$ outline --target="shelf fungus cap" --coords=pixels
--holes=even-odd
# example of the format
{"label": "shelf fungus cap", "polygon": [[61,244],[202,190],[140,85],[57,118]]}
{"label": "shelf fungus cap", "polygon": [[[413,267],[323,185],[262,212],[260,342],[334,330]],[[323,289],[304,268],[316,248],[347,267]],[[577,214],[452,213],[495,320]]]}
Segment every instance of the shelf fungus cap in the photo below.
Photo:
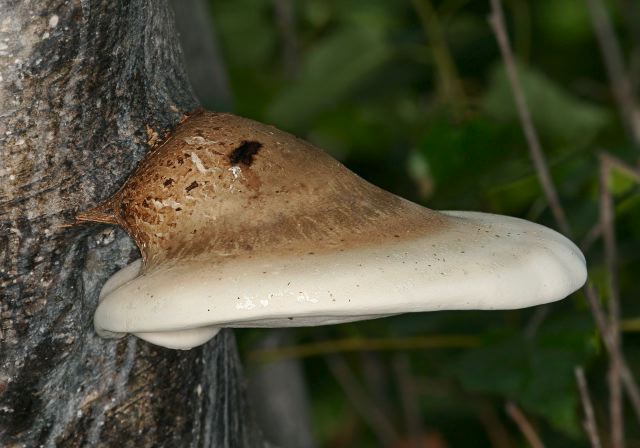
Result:
{"label": "shelf fungus cap", "polygon": [[521,219],[475,212],[436,212],[379,189],[355,175],[323,151],[278,129],[236,116],[202,111],[184,120],[164,143],[151,151],[119,192],[98,208],[79,214],[79,220],[119,223],[135,239],[144,257],[118,272],[104,285],[94,320],[96,330],[103,337],[119,337],[129,332],[164,347],[187,349],[211,339],[221,327],[275,327],[332,324],[418,311],[481,309],[485,310],[522,308],[562,299],[580,287],[586,280],[585,258],[573,243],[555,231]]}

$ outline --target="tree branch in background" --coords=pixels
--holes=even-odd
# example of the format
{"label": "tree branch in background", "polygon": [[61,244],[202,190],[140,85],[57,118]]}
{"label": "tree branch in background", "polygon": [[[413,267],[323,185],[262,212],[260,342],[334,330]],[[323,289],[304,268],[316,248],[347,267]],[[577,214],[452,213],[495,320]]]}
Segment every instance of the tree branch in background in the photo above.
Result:
{"label": "tree branch in background", "polygon": [[352,405],[369,427],[380,443],[380,446],[392,448],[398,439],[398,435],[395,429],[384,413],[369,399],[365,391],[359,384],[344,358],[340,355],[336,354],[326,355],[325,359],[330,371],[342,388]]}
{"label": "tree branch in background", "polygon": [[589,438],[592,448],[600,448],[602,447],[599,436],[593,407],[589,393],[584,371],[582,367],[576,367],[575,370],[576,379],[580,393],[581,401],[585,416],[583,423],[586,432]]}
{"label": "tree branch in background", "polygon": [[[629,35],[632,37],[633,43],[632,53],[638,53],[640,50],[640,4],[635,0],[617,0],[620,11],[625,21]],[[631,77],[633,83],[633,77]]]}
{"label": "tree branch in background", "polygon": [[294,4],[292,0],[273,0],[275,19],[280,36],[281,41],[282,63],[283,70],[287,78],[292,79],[298,71],[300,58],[299,53],[299,45],[296,30],[296,25]]}
{"label": "tree branch in background", "polygon": [[[527,105],[523,90],[521,86],[507,35],[502,6],[500,0],[491,0],[492,11],[489,18],[489,22],[495,33],[511,84],[522,126],[529,145],[529,149],[539,178],[558,225],[567,235],[571,235],[570,228],[566,216],[547,166]],[[595,320],[610,357],[615,358],[613,362],[618,370],[637,417],[640,422],[640,391],[614,335],[619,329],[610,327],[611,322],[606,316],[599,299],[597,293],[591,284],[587,283],[583,289]],[[604,225],[600,221],[600,227],[604,233]]]}
{"label": "tree branch in background", "polygon": [[[608,325],[611,341],[615,348],[616,352],[622,352],[622,344],[620,332],[620,315],[619,292],[617,277],[617,250],[616,246],[613,198],[610,189],[610,167],[605,158],[600,157],[600,221],[603,234],[605,253],[605,263],[607,272],[608,286],[609,321]],[[611,440],[613,448],[621,448],[624,444],[624,432],[623,403],[621,385],[621,366],[619,356],[610,357],[608,378],[610,398],[609,407],[611,426]]]}
{"label": "tree branch in background", "polygon": [[370,398],[389,420],[393,420],[392,416],[397,413],[395,403],[390,395],[389,380],[391,373],[388,365],[387,358],[378,352],[367,351],[358,352],[353,358],[358,370],[361,374],[360,382]]}
{"label": "tree branch in background", "polygon": [[[599,226],[604,235],[606,263],[610,281],[610,305],[615,312],[619,313],[619,289],[617,281],[617,273],[615,263],[616,256],[613,205],[613,200],[609,185],[610,173],[614,170],[621,172],[640,184],[640,169],[631,166],[611,155],[603,152],[600,156],[601,172],[601,185],[605,191],[601,191],[601,215]],[[624,358],[619,337],[620,326],[619,317],[613,323],[610,316],[608,321],[597,294],[593,286],[589,284],[585,286],[584,291],[597,325],[601,333],[610,357],[617,358],[616,364],[621,380],[627,391],[638,421],[640,422],[640,390]],[[615,322],[615,329],[609,326]],[[611,301],[617,302],[613,305]]]}
{"label": "tree branch in background", "polygon": [[634,99],[632,84],[627,71],[621,49],[616,37],[614,29],[604,5],[601,0],[585,0],[589,10],[600,49],[612,90],[623,122],[635,145],[640,147],[640,110]]}
{"label": "tree branch in background", "polygon": [[620,172],[631,178],[636,182],[640,184],[640,168],[634,167],[626,163],[618,158],[611,155],[607,153],[602,153],[600,156],[601,160],[608,165],[610,171],[615,169],[615,170]]}
{"label": "tree branch in background", "polygon": [[411,0],[420,20],[424,32],[431,50],[436,70],[438,74],[441,92],[446,101],[451,105],[454,115],[458,119],[462,118],[466,108],[466,100],[463,87],[452,55],[445,37],[438,15],[433,6],[430,0]]}
{"label": "tree branch in background", "polygon": [[640,422],[640,390],[630,369],[629,368],[624,356],[613,342],[610,335],[607,318],[601,304],[597,293],[592,284],[588,282],[583,289],[592,314],[608,353],[610,357],[619,357],[622,381],[624,385],[633,408],[636,415],[636,419]]}
{"label": "tree branch in background", "polygon": [[[275,447],[282,448],[317,448],[318,444],[313,436],[312,425],[311,404],[309,399],[308,386],[303,370],[302,362],[297,359],[289,359],[271,363],[253,364],[247,370],[248,394],[251,398],[252,411],[258,422],[266,440]],[[276,348],[295,341],[296,333],[289,328],[274,328],[262,332],[262,336],[251,345],[264,348]]]}
{"label": "tree branch in background", "polygon": [[514,445],[511,441],[509,433],[491,402],[482,400],[475,405],[477,416],[484,428],[492,448],[513,448]]}
{"label": "tree branch in background", "polygon": [[183,49],[186,70],[195,94],[201,104],[206,108],[218,111],[230,111],[233,107],[233,97],[227,73],[227,68],[219,46],[215,25],[209,10],[209,3],[205,0],[169,0],[174,13],[179,38]]}
{"label": "tree branch in background", "polygon": [[635,0],[617,0],[621,15],[624,19],[628,32],[632,39],[632,44],[629,50],[628,67],[627,73],[630,81],[633,95],[637,95],[638,91],[640,76],[640,4]]}
{"label": "tree branch in background", "polygon": [[409,445],[417,448],[421,448],[423,443],[421,439],[424,433],[417,391],[409,357],[406,353],[397,353],[393,358],[392,364],[393,366],[402,404],[402,407],[405,419]]}
{"label": "tree branch in background", "polygon": [[400,338],[381,338],[375,339],[353,338],[315,341],[316,342],[272,349],[255,350],[248,354],[248,359],[253,362],[271,362],[289,358],[299,358],[330,354],[340,352],[367,351],[432,349],[441,348],[466,348],[478,346],[481,340],[478,336],[457,335],[434,335],[430,336],[423,336]]}
{"label": "tree branch in background", "polygon": [[[629,177],[640,184],[640,169],[630,165],[623,161],[607,153],[600,154],[600,159],[609,165],[609,170],[611,171],[615,170]],[[602,224],[599,220],[587,233],[580,246],[584,253],[602,236]]]}
{"label": "tree branch in background", "polygon": [[537,175],[556,221],[561,231],[566,235],[571,235],[570,225],[560,201],[558,193],[550,173],[547,162],[540,143],[527,103],[517,70],[516,65],[507,34],[502,5],[499,0],[491,0],[492,10],[489,17],[489,22],[495,34],[510,82],[524,134],[528,144],[530,155],[534,164]]}
{"label": "tree branch in background", "polygon": [[506,411],[509,416],[519,428],[521,432],[532,448],[544,448],[544,445],[534,428],[524,414],[517,405],[512,402],[508,402],[505,407]]}

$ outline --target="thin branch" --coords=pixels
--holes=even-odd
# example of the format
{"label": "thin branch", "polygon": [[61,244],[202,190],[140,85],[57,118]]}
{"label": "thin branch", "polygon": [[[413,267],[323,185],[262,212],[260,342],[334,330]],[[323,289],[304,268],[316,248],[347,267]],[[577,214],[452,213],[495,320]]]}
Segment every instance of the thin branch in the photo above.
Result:
{"label": "thin branch", "polygon": [[506,405],[506,412],[518,427],[532,448],[544,448],[544,445],[534,428],[524,414],[517,405],[512,402],[508,402]]}
{"label": "thin branch", "polygon": [[[622,354],[620,335],[619,294],[619,288],[617,278],[615,234],[613,200],[610,189],[608,187],[602,213],[603,217],[602,223],[605,245],[605,255],[609,281],[610,306],[613,310],[615,321],[611,322],[610,335],[607,349]],[[608,185],[610,173],[614,170],[621,172],[640,184],[640,169],[632,166],[609,154],[605,153],[600,155],[602,183]],[[640,423],[640,391],[630,370],[622,355],[617,357],[616,368],[627,391],[638,420]],[[615,381],[612,377],[610,372],[610,381]],[[623,419],[622,415],[615,418]]]}
{"label": "thin branch", "polygon": [[495,410],[493,405],[491,402],[482,400],[477,403],[475,407],[477,410],[477,416],[484,428],[492,448],[514,448],[508,431]]}
{"label": "thin branch", "polygon": [[282,47],[282,60],[283,70],[286,76],[290,79],[294,77],[298,70],[299,64],[299,47],[298,38],[296,32],[296,22],[294,5],[292,0],[274,0],[273,3],[276,22],[280,35]]}
{"label": "thin branch", "polygon": [[556,221],[561,231],[567,235],[571,234],[570,225],[560,201],[558,193],[550,173],[546,159],[541,146],[537,132],[533,123],[519,76],[506,29],[502,5],[500,0],[491,0],[492,10],[488,20],[495,33],[497,40],[514,96],[517,110],[528,145],[530,155],[535,167],[537,175]]}
{"label": "thin branch", "polygon": [[[631,165],[608,153],[605,152],[600,154],[600,161],[608,166],[610,172],[617,171],[634,180],[635,182],[640,184],[640,169]],[[599,220],[587,233],[580,245],[581,249],[585,252],[602,236],[602,224]]]}
{"label": "thin branch", "polygon": [[424,430],[421,418],[418,396],[414,379],[411,369],[410,359],[406,353],[398,353],[394,357],[392,362],[399,391],[404,415],[405,419],[408,438],[411,444],[416,448],[421,448],[422,444],[420,440]]}
{"label": "thin branch", "polygon": [[606,9],[601,0],[586,0],[587,5],[591,16],[601,53],[614,96],[622,119],[635,145],[640,146],[640,110],[634,100],[632,84],[625,65],[623,55],[612,24]]}
{"label": "thin branch", "polygon": [[609,166],[610,170],[615,169],[623,173],[634,180],[635,182],[640,183],[640,168],[634,167],[614,156],[605,152],[600,154],[600,159]]}
{"label": "thin branch", "polygon": [[430,0],[412,0],[413,6],[417,13],[432,53],[436,69],[438,73],[442,93],[451,106],[457,118],[461,118],[466,109],[466,100],[464,90],[455,63],[444,34],[438,14]]}
{"label": "thin branch", "polygon": [[538,330],[548,315],[550,311],[550,307],[546,306],[540,306],[535,309],[532,316],[527,323],[524,332],[526,338],[532,340],[535,336]]}
{"label": "thin branch", "polygon": [[602,446],[599,435],[593,407],[589,393],[584,371],[582,367],[575,367],[575,373],[585,417],[583,424],[589,438],[592,448],[601,448]]}
{"label": "thin branch", "polygon": [[390,375],[386,361],[380,353],[369,351],[362,351],[354,358],[358,364],[358,368],[362,373],[362,377],[361,382],[368,395],[385,414],[389,419],[391,414],[395,414],[394,406],[389,395],[388,384]]}
{"label": "thin branch", "polygon": [[437,335],[435,336],[427,336],[400,338],[390,338],[368,339],[355,338],[319,341],[311,343],[273,349],[256,350],[249,353],[248,359],[253,362],[271,362],[289,358],[300,358],[323,355],[341,352],[367,351],[400,350],[430,349],[441,348],[466,348],[478,346],[481,340],[476,336],[458,335]]}
{"label": "thin branch", "polygon": [[394,446],[398,438],[396,430],[386,416],[369,398],[365,390],[361,387],[346,361],[341,355],[334,354],[325,356],[325,360],[331,372],[343,389],[349,400],[361,417],[368,425],[379,441],[381,446],[390,448]]}
{"label": "thin branch", "polygon": [[[506,66],[521,122],[538,175],[558,226],[566,235],[571,236],[569,224],[551,177],[530,115],[516,69],[507,34],[502,6],[500,0],[491,0],[492,10],[489,21],[495,33]],[[619,346],[612,335],[608,320],[601,306],[597,293],[591,284],[587,283],[583,289],[590,307],[592,314],[600,332],[610,357],[616,358],[615,363],[619,367],[621,378],[638,419],[640,422],[640,390]]]}
{"label": "thin branch", "polygon": [[[600,154],[600,159],[601,163],[607,163],[610,172],[614,171],[614,170],[622,173],[636,182],[640,184],[640,169],[631,165],[608,153],[605,152]],[[602,222],[597,222],[589,231],[583,239],[581,246],[582,250],[586,252],[596,240],[602,236]]]}
{"label": "thin branch", "polygon": [[602,235],[602,227],[600,222],[598,220],[589,230],[583,238],[579,245],[579,246],[583,253],[586,253],[595,243]]}
{"label": "thin branch", "polygon": [[[607,377],[609,390],[609,412],[611,424],[611,446],[614,448],[624,448],[624,414],[622,390],[622,367],[620,361],[620,357],[616,356],[611,356],[609,360],[609,368],[607,373]],[[611,331],[612,334],[617,334],[619,331]],[[619,345],[618,338],[615,343]],[[618,328],[611,325],[610,328]]]}
{"label": "thin branch", "polygon": [[613,206],[613,199],[609,182],[610,175],[613,170],[620,171],[640,184],[640,169],[634,167],[607,153],[602,153],[600,157],[601,209],[600,230],[604,237],[605,249],[605,261],[609,279],[609,297],[610,315],[608,323],[594,289],[589,285],[584,289],[611,358],[611,365],[609,375],[609,386],[612,396],[610,411],[612,422],[612,436],[616,441],[613,446],[620,446],[620,441],[623,436],[620,422],[623,418],[622,411],[622,398],[619,393],[619,380],[624,384],[637,417],[640,422],[640,392],[634,378],[623,357],[620,336],[619,288],[617,279],[615,231],[615,218]]}
{"label": "thin branch", "polygon": [[[633,54],[638,54],[640,51],[640,6],[636,0],[618,0],[619,7],[621,15],[624,17],[627,27],[629,35],[632,37],[633,45],[631,52]],[[632,75],[631,77],[632,81],[634,79]]]}
{"label": "thin branch", "polygon": [[621,331],[626,332],[640,332],[640,318],[636,317],[634,318],[625,319],[621,320]]}
{"label": "thin branch", "polygon": [[591,283],[587,283],[583,288],[588,303],[606,349],[610,357],[617,357],[619,360],[622,380],[635,413],[639,423],[640,421],[640,390],[630,369],[622,353],[611,337],[607,318],[600,302],[597,292]]}
{"label": "thin branch", "polygon": [[[610,176],[610,166],[605,158],[600,157],[600,219],[604,242],[605,254],[605,264],[608,275],[609,311],[609,318],[608,329],[612,343],[615,347],[616,352],[622,352],[622,344],[620,332],[620,315],[619,290],[617,276],[617,253],[615,233],[615,221],[613,199],[609,182]],[[624,434],[623,403],[621,385],[621,365],[619,356],[610,357],[608,378],[610,397],[609,406],[611,425],[612,448],[622,448],[624,444]]]}

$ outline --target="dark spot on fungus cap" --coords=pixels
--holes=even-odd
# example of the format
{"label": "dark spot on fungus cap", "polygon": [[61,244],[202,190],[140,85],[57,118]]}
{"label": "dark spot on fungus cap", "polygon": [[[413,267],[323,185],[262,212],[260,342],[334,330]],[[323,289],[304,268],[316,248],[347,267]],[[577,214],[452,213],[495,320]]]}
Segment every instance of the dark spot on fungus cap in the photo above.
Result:
{"label": "dark spot on fungus cap", "polygon": [[236,148],[229,154],[229,160],[232,165],[243,164],[243,165],[250,166],[253,162],[254,157],[259,151],[263,147],[262,143],[255,141],[247,141],[245,140]]}
{"label": "dark spot on fungus cap", "polygon": [[185,188],[185,190],[187,193],[194,189],[198,187],[199,185],[197,181],[193,181],[190,185]]}

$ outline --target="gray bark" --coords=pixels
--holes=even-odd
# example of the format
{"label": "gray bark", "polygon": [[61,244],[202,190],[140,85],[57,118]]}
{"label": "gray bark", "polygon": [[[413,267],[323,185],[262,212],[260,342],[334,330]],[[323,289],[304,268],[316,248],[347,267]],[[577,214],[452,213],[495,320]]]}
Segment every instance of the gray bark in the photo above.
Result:
{"label": "gray bark", "polygon": [[66,226],[78,210],[88,209],[117,190],[147,150],[152,130],[163,136],[189,111],[197,107],[184,73],[170,10],[164,0],[40,0],[36,1],[0,0],[0,319],[0,446],[133,446],[137,447],[228,446],[260,446],[262,442],[249,417],[233,335],[227,330],[201,348],[183,352],[159,348],[130,337],[118,342],[99,339],[93,332],[92,319],[100,287],[107,277],[138,255],[135,246],[122,230],[100,225]]}

